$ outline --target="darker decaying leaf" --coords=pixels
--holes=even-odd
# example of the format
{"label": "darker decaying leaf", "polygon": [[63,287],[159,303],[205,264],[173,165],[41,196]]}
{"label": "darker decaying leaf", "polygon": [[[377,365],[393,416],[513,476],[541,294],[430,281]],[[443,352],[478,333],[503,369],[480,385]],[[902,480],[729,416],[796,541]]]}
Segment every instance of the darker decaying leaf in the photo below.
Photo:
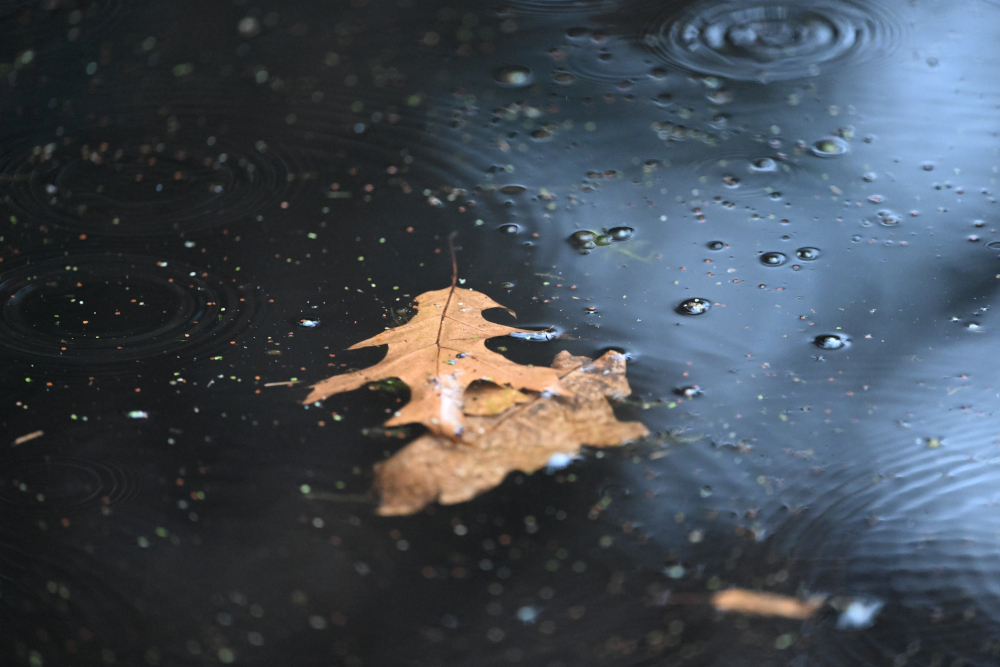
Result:
{"label": "darker decaying leaf", "polygon": [[498,485],[509,472],[516,470],[530,472],[545,466],[554,454],[576,455],[582,445],[601,447],[619,446],[648,435],[647,429],[639,422],[621,422],[616,419],[608,399],[627,397],[630,391],[625,375],[625,356],[611,350],[596,361],[562,352],[558,353],[552,365],[569,394],[557,397],[532,392],[526,402],[508,407],[498,414],[465,415],[465,431],[458,440],[430,433],[415,440],[387,461],[377,465],[374,485],[382,498],[378,512],[386,516],[415,513],[436,499],[445,505],[462,502]]}

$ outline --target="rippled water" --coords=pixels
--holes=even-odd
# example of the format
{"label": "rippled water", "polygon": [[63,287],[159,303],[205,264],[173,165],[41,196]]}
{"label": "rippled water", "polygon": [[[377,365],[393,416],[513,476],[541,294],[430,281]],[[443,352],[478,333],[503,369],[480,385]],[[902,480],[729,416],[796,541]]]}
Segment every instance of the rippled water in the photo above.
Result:
{"label": "rippled water", "polygon": [[[1000,273],[996,208],[999,8],[993,3],[510,0],[472,8],[428,3],[181,3],[141,6],[109,1],[27,0],[0,6],[0,70],[8,90],[0,103],[0,375],[6,388],[0,448],[0,663],[18,665],[386,665],[994,665],[1000,653],[998,375],[993,307]],[[381,351],[345,349],[404,318],[414,296],[450,282],[447,236],[457,230],[459,278],[519,313],[518,324],[554,334],[491,342],[520,363],[548,364],[559,349],[592,356],[611,348],[627,354],[633,396],[617,406],[620,417],[642,420],[655,435],[621,450],[589,451],[563,469],[511,475],[501,487],[470,502],[396,519],[375,516],[370,469],[401,446],[376,432],[396,396],[366,389],[303,408],[304,387],[332,373],[375,363]],[[713,611],[710,594],[733,587],[827,601],[806,621]]]}

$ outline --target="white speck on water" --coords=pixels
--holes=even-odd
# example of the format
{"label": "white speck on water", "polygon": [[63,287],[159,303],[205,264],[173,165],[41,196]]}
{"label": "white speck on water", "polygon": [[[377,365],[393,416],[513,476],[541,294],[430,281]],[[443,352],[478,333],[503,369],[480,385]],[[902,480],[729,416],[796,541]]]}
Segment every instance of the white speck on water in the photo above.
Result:
{"label": "white speck on water", "polygon": [[572,462],[581,457],[563,453],[556,453],[551,456],[546,465],[547,472],[551,473],[555,471],[563,469],[569,466]]}
{"label": "white speck on water", "polygon": [[862,629],[870,627],[874,622],[874,620],[884,605],[883,602],[876,600],[853,600],[843,609],[836,623],[838,629]]}

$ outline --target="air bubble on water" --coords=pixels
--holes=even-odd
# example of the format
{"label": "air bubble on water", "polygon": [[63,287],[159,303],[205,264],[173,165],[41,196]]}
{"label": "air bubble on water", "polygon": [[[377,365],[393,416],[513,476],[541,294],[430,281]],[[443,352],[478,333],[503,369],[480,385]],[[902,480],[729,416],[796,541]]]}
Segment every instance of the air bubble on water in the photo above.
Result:
{"label": "air bubble on water", "polygon": [[876,215],[881,225],[888,226],[896,226],[903,220],[901,215],[889,209],[882,209],[876,212]]}
{"label": "air bubble on water", "polygon": [[800,260],[809,261],[817,259],[820,253],[818,249],[813,247],[804,247],[796,250],[796,255]]}
{"label": "air bubble on water", "polygon": [[507,281],[500,284],[501,288],[504,289],[509,290],[513,289],[516,285],[514,282]]}
{"label": "air bubble on water", "polygon": [[296,323],[298,326],[308,328],[314,328],[320,325],[320,319],[300,318]]}
{"label": "air bubble on water", "polygon": [[771,200],[777,201],[782,199],[782,194],[779,192],[772,192],[768,195]]}
{"label": "air bubble on water", "polygon": [[833,157],[842,155],[848,152],[849,147],[845,140],[836,136],[828,136],[815,141],[811,149],[813,154],[820,157]]}
{"label": "air bubble on water", "polygon": [[711,308],[711,302],[706,299],[696,297],[688,299],[682,302],[677,306],[676,310],[679,314],[692,316],[704,314]]}
{"label": "air bubble on water", "polygon": [[626,226],[621,226],[619,227],[615,227],[608,230],[607,235],[610,236],[613,241],[624,241],[630,239],[634,233],[634,229]]}
{"label": "air bubble on water", "polygon": [[933,170],[935,166],[933,162],[925,162],[921,164],[921,168],[925,171],[929,171],[928,172]]}
{"label": "air bubble on water", "polygon": [[812,343],[817,347],[827,350],[834,350],[846,348],[850,345],[850,339],[846,336],[834,333],[832,334],[822,334],[815,337]]}
{"label": "air bubble on water", "polygon": [[731,92],[720,89],[709,92],[706,96],[707,99],[714,104],[721,105],[732,102],[733,96]]}
{"label": "air bubble on water", "polygon": [[750,162],[749,167],[749,171],[757,173],[764,173],[775,172],[777,169],[777,164],[775,160],[769,157],[765,157],[761,158],[758,158]]}
{"label": "air bubble on water", "polygon": [[496,82],[505,87],[523,87],[531,84],[533,80],[533,75],[529,67],[523,66],[510,66],[502,68],[496,72],[495,77]]}
{"label": "air bubble on water", "polygon": [[721,241],[712,241],[706,244],[709,250],[717,251],[721,250],[725,248],[725,243]]}
{"label": "air bubble on water", "polygon": [[716,114],[710,119],[709,123],[713,128],[718,129],[722,129],[728,126],[729,120],[730,117],[726,114]]}
{"label": "air bubble on water", "polygon": [[553,80],[557,83],[563,85],[569,85],[573,83],[575,79],[573,75],[569,72],[564,70],[557,70],[553,72]]}
{"label": "air bubble on water", "polygon": [[874,182],[877,178],[877,173],[869,171],[862,175],[862,179],[866,182]]}
{"label": "air bubble on water", "polygon": [[579,230],[568,237],[567,241],[579,250],[587,251],[597,246],[595,242],[598,236],[595,232],[588,230]]}
{"label": "air bubble on water", "polygon": [[787,257],[785,254],[778,252],[768,252],[761,255],[760,258],[761,263],[767,266],[779,266],[785,264],[787,261]]}
{"label": "air bubble on water", "polygon": [[499,233],[511,235],[518,233],[519,227],[517,224],[510,223],[499,226],[497,230]]}
{"label": "air bubble on water", "polygon": [[595,237],[593,243],[598,246],[606,246],[610,245],[614,240],[611,236],[604,234]]}

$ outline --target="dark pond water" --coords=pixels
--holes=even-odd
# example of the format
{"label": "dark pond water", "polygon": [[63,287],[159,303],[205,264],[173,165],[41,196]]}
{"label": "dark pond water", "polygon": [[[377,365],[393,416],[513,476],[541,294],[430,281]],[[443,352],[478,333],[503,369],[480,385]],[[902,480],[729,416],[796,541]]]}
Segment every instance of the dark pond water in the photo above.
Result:
{"label": "dark pond water", "polygon": [[[515,0],[471,6],[416,2],[125,2],[121,0],[6,0],[0,4],[0,220],[0,510],[0,663],[15,665],[713,665],[911,665],[955,667],[1000,663],[1000,328],[994,318],[1000,271],[996,182],[1000,159],[1000,6],[992,2],[814,0],[810,2]],[[617,406],[620,418],[641,419],[655,435],[624,449],[591,452],[557,473],[516,474],[474,501],[397,519],[376,516],[371,467],[401,447],[398,440],[363,435],[381,423],[395,398],[366,389],[302,407],[308,383],[379,360],[379,349],[344,351],[395,321],[414,295],[449,284],[448,234],[457,231],[459,278],[517,311],[521,326],[553,327],[564,336],[550,342],[494,341],[520,363],[548,364],[560,349],[592,356],[612,347],[628,354],[633,397]],[[716,613],[708,596],[731,586],[793,596],[828,595],[827,603],[808,621]]]}

